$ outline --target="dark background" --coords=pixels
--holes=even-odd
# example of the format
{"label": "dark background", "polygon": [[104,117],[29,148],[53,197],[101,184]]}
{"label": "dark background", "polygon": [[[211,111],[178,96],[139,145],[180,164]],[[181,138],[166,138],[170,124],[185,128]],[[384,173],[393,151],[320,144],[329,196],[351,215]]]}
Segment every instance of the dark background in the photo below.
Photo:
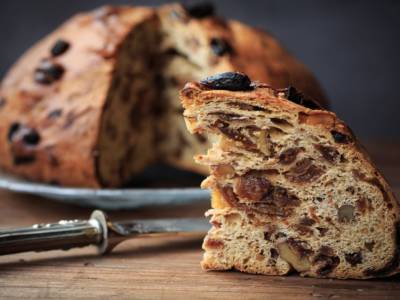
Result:
{"label": "dark background", "polygon": [[[400,1],[362,1],[304,0],[300,1],[286,0],[247,0],[235,1],[223,0],[214,2],[220,15],[242,21],[266,29],[278,37],[289,50],[309,67],[319,79],[332,102],[333,109],[344,120],[364,139],[377,138],[400,139],[400,118],[399,114],[400,104]],[[2,77],[11,64],[31,45],[52,30],[70,16],[78,11],[91,9],[106,3],[126,3],[134,5],[155,5],[169,1],[120,1],[92,0],[88,1],[76,0],[0,0],[0,76]],[[197,1],[184,1],[189,4]]]}

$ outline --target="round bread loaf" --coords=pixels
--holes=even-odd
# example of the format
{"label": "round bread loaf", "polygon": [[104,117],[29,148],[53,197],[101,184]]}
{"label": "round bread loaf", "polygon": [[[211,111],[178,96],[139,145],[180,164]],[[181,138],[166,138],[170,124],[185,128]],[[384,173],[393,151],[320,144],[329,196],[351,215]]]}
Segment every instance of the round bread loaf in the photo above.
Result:
{"label": "round bread loaf", "polygon": [[250,75],[253,79],[268,83],[278,88],[294,85],[305,94],[317,99],[325,99],[317,82],[309,71],[295,59],[272,37],[268,34],[235,21],[228,21],[213,15],[213,10],[208,6],[189,8],[174,4],[157,8],[135,7],[103,7],[92,12],[75,16],[33,47],[17,61],[3,80],[0,91],[0,167],[12,173],[33,180],[69,186],[105,187],[115,187],[123,185],[144,168],[157,161],[163,161],[180,168],[202,172],[207,171],[193,162],[193,154],[201,152],[209,146],[207,140],[201,135],[190,136],[186,131],[177,92],[185,82],[199,79],[218,72],[239,70]]}

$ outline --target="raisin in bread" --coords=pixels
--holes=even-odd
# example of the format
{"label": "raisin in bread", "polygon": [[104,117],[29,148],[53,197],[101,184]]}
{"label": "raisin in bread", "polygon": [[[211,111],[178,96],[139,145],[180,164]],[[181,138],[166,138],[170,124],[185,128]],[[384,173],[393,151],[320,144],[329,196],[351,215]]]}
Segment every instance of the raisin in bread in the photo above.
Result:
{"label": "raisin in bread", "polygon": [[318,103],[309,99],[293,88],[276,90],[265,84],[252,83],[246,75],[239,73],[222,73],[198,82],[188,83],[181,92],[185,120],[191,133],[207,134],[215,142],[206,154],[196,156],[197,162],[209,166],[211,175],[202,183],[202,188],[210,188],[212,192],[212,209],[206,213],[211,217],[212,228],[203,242],[204,256],[201,266],[207,270],[222,270],[235,269],[246,272],[273,275],[283,275],[295,270],[303,276],[340,278],[367,278],[392,275],[399,271],[399,207],[387,183],[357,141],[350,129],[331,112],[321,109]]}
{"label": "raisin in bread", "polygon": [[189,8],[178,5],[168,5],[160,8],[132,7],[104,7],[92,12],[75,16],[28,51],[9,71],[0,87],[0,165],[3,169],[30,179],[73,186],[119,186],[129,181],[132,176],[156,161],[162,160],[181,168],[206,173],[205,168],[195,164],[192,159],[193,154],[208,148],[208,141],[201,135],[190,136],[186,131],[177,92],[187,80],[197,80],[221,70],[242,70],[254,77],[280,87],[295,84],[312,96],[323,97],[317,82],[307,69],[287,53],[273,37],[235,21],[227,21],[212,15],[212,8],[208,6]]}

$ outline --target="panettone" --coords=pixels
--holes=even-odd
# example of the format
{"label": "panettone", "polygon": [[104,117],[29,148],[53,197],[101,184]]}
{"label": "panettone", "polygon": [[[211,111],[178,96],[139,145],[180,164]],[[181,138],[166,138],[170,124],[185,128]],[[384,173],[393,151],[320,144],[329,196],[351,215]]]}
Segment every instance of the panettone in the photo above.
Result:
{"label": "panettone", "polygon": [[90,13],[80,14],[72,18],[29,50],[11,69],[3,80],[0,90],[0,166],[9,172],[34,180],[70,186],[107,187],[118,187],[129,181],[132,176],[156,161],[163,161],[180,168],[201,172],[207,171],[204,167],[196,165],[192,160],[194,153],[202,152],[210,145],[202,135],[191,136],[186,132],[177,92],[186,81],[195,80],[217,72],[238,70],[248,73],[253,78],[281,88],[294,85],[311,97],[324,99],[318,84],[308,70],[284,50],[276,40],[268,34],[235,21],[228,21],[213,15],[213,8],[208,5],[186,8],[180,5],[169,5],[158,8],[134,7],[103,7]]}

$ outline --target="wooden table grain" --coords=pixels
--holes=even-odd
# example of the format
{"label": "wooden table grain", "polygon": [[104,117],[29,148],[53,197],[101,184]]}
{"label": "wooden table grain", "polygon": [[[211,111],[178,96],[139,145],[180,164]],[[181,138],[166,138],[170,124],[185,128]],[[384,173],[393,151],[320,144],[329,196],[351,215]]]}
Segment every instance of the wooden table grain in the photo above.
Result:
{"label": "wooden table grain", "polygon": [[[203,272],[198,265],[202,255],[201,246],[201,237],[188,238],[172,236],[172,237],[137,239],[126,242],[118,246],[111,254],[101,257],[97,256],[95,249],[90,247],[71,251],[55,251],[44,253],[27,253],[0,257],[0,299],[192,299],[354,299],[400,299],[400,275],[391,278],[362,281],[302,278],[295,275],[285,277],[252,275],[235,272]],[[0,190],[0,228],[29,225],[42,222],[52,222],[62,219],[86,218],[90,215],[91,209],[71,206],[36,197],[15,194]],[[377,142],[368,144],[369,150],[395,190],[396,195],[400,196],[400,143]],[[132,211],[109,212],[110,217],[115,220],[137,218],[176,217],[200,217],[208,207],[209,203],[200,203],[194,206],[182,206],[149,208]]]}

